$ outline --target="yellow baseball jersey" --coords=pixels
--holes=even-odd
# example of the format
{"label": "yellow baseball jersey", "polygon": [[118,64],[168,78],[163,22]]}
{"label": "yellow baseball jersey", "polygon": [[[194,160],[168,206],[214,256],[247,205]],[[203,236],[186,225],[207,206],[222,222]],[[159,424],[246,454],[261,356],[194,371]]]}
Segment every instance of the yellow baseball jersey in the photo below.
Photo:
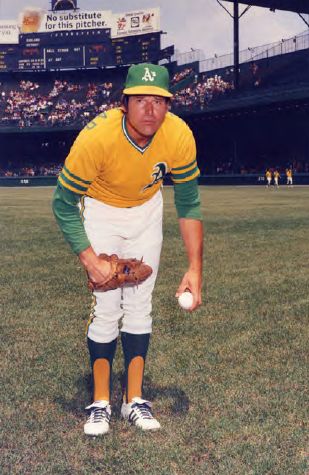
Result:
{"label": "yellow baseball jersey", "polygon": [[272,173],[270,171],[266,171],[265,175],[266,175],[267,178],[271,178],[272,177]]}
{"label": "yellow baseball jersey", "polygon": [[277,171],[274,172],[274,177],[276,178],[280,178],[280,173]]}
{"label": "yellow baseball jersey", "polygon": [[140,205],[149,200],[160,188],[164,176],[169,172],[174,183],[180,183],[189,181],[199,176],[199,171],[196,160],[196,146],[192,132],[183,120],[168,111],[161,126],[145,147],[138,146],[128,134],[126,126],[126,120],[124,112],[120,108],[110,110],[98,116],[81,131],[72,147],[59,177],[59,181],[62,186],[76,193],[89,196],[112,206],[121,207],[128,207]]}
{"label": "yellow baseball jersey", "polygon": [[286,172],[286,176],[288,177],[292,177],[292,170],[291,169],[287,169]]}

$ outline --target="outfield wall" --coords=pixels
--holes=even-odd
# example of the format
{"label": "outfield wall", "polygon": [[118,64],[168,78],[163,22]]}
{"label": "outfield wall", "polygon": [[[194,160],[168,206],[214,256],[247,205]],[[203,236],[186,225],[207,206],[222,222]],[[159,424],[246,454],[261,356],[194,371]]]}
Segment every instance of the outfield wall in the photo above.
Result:
{"label": "outfield wall", "polygon": [[[265,178],[263,175],[255,174],[241,174],[227,175],[221,174],[223,175],[204,175],[199,178],[199,185],[222,186],[234,186],[265,185]],[[22,187],[45,186],[56,186],[57,180],[57,176],[37,176],[35,177],[23,176],[17,177],[0,177],[0,187]],[[301,174],[295,174],[293,180],[295,185],[309,185],[309,173],[305,173]],[[164,185],[171,185],[172,182],[169,176],[164,181]],[[279,180],[279,184],[286,184],[286,179],[285,176]]]}
{"label": "outfield wall", "polygon": [[19,176],[17,177],[0,177],[0,187],[12,187],[45,186],[55,186],[57,182],[57,176],[39,176],[35,177],[23,176]]}

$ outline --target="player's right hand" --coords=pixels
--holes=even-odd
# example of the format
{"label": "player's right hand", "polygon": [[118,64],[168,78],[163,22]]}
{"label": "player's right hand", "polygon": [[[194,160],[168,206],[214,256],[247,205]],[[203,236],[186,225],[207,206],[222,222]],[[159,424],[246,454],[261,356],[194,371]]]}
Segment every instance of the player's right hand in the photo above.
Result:
{"label": "player's right hand", "polygon": [[201,287],[202,279],[200,271],[194,271],[189,269],[184,275],[175,295],[178,298],[181,294],[187,290],[189,290],[193,297],[193,304],[189,310],[192,311],[202,304]]}
{"label": "player's right hand", "polygon": [[112,267],[111,263],[107,261],[100,259],[95,253],[92,247],[90,247],[83,251],[79,254],[79,258],[85,269],[88,275],[89,279],[94,283],[98,284],[102,284],[106,282],[111,279],[113,274]]}

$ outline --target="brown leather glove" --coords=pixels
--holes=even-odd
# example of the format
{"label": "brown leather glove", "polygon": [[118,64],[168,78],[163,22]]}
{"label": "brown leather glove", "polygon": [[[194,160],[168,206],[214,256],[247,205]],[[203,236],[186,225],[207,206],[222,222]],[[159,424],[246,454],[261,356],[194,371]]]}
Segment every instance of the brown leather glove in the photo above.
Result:
{"label": "brown leather glove", "polygon": [[99,258],[110,262],[112,269],[112,278],[105,282],[100,283],[94,282],[88,277],[88,286],[91,291],[101,291],[103,292],[116,289],[125,286],[134,286],[139,284],[146,280],[152,273],[152,268],[141,260],[135,259],[136,258],[121,259],[115,254],[109,255],[100,253]]}

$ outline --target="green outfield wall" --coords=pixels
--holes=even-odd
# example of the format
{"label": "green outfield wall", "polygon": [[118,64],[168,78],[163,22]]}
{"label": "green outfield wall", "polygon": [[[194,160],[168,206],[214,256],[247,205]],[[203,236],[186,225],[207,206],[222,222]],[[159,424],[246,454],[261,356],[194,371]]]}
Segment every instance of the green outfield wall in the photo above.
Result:
{"label": "green outfield wall", "polygon": [[[255,185],[262,186],[266,184],[265,177],[261,174],[235,174],[227,175],[224,174],[220,175],[204,175],[199,178],[199,185],[218,186],[244,186]],[[19,176],[17,177],[0,177],[0,187],[24,187],[47,186],[56,186],[57,180],[57,176],[38,176],[34,177],[24,176]],[[304,173],[300,174],[295,174],[293,180],[295,185],[309,185],[309,173]],[[168,176],[164,181],[164,185],[172,185],[171,179]],[[279,181],[279,185],[283,185],[286,184],[286,179],[284,175]]]}

